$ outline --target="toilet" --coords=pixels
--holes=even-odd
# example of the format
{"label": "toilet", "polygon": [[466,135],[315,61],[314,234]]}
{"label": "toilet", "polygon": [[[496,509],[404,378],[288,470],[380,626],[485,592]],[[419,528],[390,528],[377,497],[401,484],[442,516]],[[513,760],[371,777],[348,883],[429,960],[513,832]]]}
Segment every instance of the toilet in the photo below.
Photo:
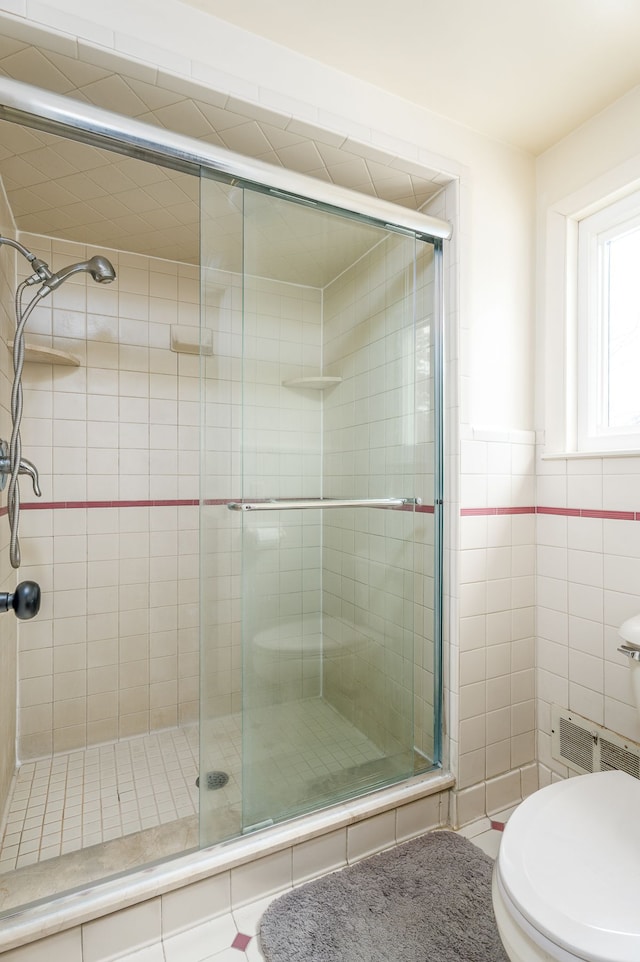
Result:
{"label": "toilet", "polygon": [[620,770],[577,776],[545,787],[526,799],[516,810],[505,827],[493,875],[493,904],[500,936],[511,962],[640,962],[640,834],[635,823],[640,813],[640,781]]}

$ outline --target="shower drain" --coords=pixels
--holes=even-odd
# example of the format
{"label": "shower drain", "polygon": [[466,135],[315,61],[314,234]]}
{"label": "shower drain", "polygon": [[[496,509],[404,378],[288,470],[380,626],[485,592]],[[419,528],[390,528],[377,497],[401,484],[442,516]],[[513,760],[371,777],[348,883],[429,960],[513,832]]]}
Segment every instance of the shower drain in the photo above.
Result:
{"label": "shower drain", "polygon": [[[206,773],[206,786],[208,790],[214,790],[223,788],[229,782],[229,775],[223,771],[214,771]],[[200,781],[199,776],[196,780],[196,787],[199,787]]]}

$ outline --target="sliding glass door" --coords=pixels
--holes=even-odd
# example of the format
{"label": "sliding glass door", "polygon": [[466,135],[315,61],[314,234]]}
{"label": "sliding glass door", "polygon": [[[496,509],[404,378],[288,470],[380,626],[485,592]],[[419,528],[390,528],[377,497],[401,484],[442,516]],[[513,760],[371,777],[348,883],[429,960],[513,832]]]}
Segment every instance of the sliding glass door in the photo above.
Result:
{"label": "sliding glass door", "polygon": [[[237,754],[238,798],[232,819],[244,832],[380,787],[437,764],[435,668],[434,575],[438,550],[434,533],[435,401],[433,366],[438,249],[410,234],[272,194],[229,187],[204,180],[203,185],[203,231],[204,323],[213,330],[214,357],[204,368],[205,446],[203,558],[215,556],[219,571],[222,543],[228,552],[231,600],[207,599],[213,580],[203,568],[203,599],[211,622],[203,637],[205,728],[226,712],[238,714],[242,735]],[[215,442],[224,439],[229,433],[228,472],[224,494]],[[222,268],[220,217],[234,251],[227,271]],[[217,339],[229,351],[227,397],[220,381],[222,359],[215,347]],[[226,699],[220,672],[227,646],[232,690]],[[203,809],[221,808],[205,790]]]}

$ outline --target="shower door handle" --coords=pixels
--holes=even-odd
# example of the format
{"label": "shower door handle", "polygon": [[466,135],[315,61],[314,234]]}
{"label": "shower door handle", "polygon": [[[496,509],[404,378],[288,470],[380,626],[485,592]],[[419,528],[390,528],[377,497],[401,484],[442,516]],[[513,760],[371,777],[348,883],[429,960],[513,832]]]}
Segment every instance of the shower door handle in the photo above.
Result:
{"label": "shower door handle", "polygon": [[259,511],[302,510],[311,509],[369,507],[376,508],[397,508],[419,506],[422,502],[420,498],[388,498],[384,499],[371,499],[335,500],[329,499],[307,500],[273,500],[261,502],[230,502],[226,505],[230,511]]}

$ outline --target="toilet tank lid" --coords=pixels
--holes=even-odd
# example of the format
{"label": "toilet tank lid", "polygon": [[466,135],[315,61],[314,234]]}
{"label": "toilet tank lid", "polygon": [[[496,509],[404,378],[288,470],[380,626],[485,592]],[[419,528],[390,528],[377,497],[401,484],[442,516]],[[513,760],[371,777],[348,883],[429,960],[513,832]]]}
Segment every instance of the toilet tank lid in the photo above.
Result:
{"label": "toilet tank lid", "polygon": [[619,770],[575,777],[543,788],[525,800],[511,817],[505,829],[498,858],[498,872],[504,888],[519,911],[537,930],[578,958],[595,962],[637,962],[640,958],[640,833],[635,822],[640,809],[640,781]]}

